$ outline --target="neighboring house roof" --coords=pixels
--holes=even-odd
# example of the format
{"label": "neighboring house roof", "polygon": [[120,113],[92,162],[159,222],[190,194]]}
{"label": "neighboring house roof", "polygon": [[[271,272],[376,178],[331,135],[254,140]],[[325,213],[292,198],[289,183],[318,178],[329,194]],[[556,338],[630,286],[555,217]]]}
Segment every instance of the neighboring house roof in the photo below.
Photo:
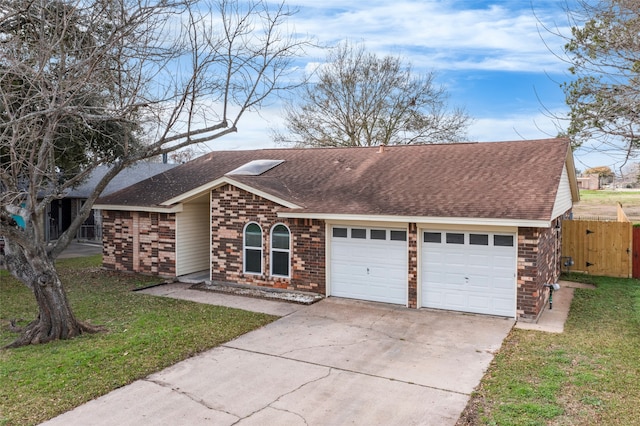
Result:
{"label": "neighboring house roof", "polygon": [[[177,164],[156,163],[146,162],[139,162],[123,170],[112,179],[101,194],[107,195],[142,181],[150,177],[169,170],[177,166]],[[67,192],[65,197],[72,198],[88,198],[91,194],[98,183],[101,180],[110,168],[107,166],[102,165],[97,167],[87,179],[83,183]]]}
{"label": "neighboring house roof", "polygon": [[[98,200],[99,208],[124,210],[169,209],[222,185],[228,183],[283,204],[282,215],[293,217],[328,217],[332,215],[389,216],[443,218],[485,218],[543,221],[550,221],[563,173],[569,176],[571,197],[576,202],[578,195],[571,150],[567,138],[510,142],[494,142],[352,148],[273,149],[245,151],[220,151],[211,153]],[[253,160],[285,160],[259,175],[227,174]]]}

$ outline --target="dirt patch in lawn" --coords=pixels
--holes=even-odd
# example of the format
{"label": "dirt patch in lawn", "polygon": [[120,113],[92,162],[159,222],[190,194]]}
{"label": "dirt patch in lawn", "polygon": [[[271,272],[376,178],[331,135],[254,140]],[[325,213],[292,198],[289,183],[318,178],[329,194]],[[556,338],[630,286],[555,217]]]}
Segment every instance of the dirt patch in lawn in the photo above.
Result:
{"label": "dirt patch in lawn", "polygon": [[634,191],[580,191],[580,201],[574,205],[573,210],[574,217],[578,218],[593,219],[601,218],[605,219],[610,218],[615,220],[617,213],[617,209],[618,203],[622,204],[623,209],[628,218],[633,222],[640,222],[640,192]]}

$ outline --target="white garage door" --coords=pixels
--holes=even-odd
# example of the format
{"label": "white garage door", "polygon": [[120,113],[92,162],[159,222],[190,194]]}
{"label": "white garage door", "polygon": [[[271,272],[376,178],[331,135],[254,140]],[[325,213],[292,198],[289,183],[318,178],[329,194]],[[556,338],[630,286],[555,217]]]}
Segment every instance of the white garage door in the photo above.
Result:
{"label": "white garage door", "polygon": [[330,270],[331,287],[330,294],[334,296],[398,304],[406,304],[407,296],[407,231],[402,229],[367,228],[333,226],[331,233],[331,251]]}
{"label": "white garage door", "polygon": [[514,317],[516,312],[516,235],[498,233],[447,231],[422,231],[422,264],[421,275],[422,287],[421,294],[423,307]]}

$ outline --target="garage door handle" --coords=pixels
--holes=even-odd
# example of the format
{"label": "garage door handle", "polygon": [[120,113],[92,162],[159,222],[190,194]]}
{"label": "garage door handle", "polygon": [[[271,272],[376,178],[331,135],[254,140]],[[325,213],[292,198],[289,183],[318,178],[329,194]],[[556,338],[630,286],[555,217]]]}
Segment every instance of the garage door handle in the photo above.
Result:
{"label": "garage door handle", "polygon": [[368,267],[367,270],[367,275],[369,275],[369,271],[370,272]]}

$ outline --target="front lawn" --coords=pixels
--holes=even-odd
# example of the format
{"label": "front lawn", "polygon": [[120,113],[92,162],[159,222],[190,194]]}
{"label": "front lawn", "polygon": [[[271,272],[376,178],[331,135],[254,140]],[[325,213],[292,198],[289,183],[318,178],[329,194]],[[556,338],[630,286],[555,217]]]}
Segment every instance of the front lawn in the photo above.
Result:
{"label": "front lawn", "polygon": [[[107,332],[84,336],[72,340],[8,350],[0,350],[0,425],[19,425],[36,424],[142,377],[273,321],[276,317],[233,309],[140,294],[130,290],[158,282],[157,278],[105,272],[99,268],[101,256],[59,261],[58,269],[67,290],[72,307],[79,318],[92,324],[105,326]],[[6,271],[0,270],[0,348],[9,343],[17,336],[8,329],[9,319],[20,319],[19,324],[24,325],[36,316],[37,310],[34,298],[26,287],[9,276]]]}
{"label": "front lawn", "polygon": [[637,425],[640,418],[640,306],[640,284],[639,280],[581,276],[579,280],[596,284],[597,290],[576,289],[564,333],[558,334],[513,329],[503,344],[460,420],[458,425],[608,425]]}

